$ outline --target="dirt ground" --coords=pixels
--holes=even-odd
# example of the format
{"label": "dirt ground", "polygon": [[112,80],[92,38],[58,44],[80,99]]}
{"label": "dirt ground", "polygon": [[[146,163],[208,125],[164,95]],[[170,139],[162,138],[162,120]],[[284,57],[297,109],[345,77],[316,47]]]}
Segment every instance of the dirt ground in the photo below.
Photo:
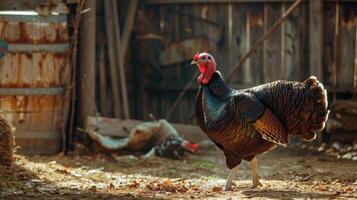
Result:
{"label": "dirt ground", "polygon": [[105,156],[101,154],[92,155],[48,156],[16,156],[16,163],[12,168],[0,167],[0,199],[336,199],[357,199],[357,161],[340,159],[305,150],[300,150],[279,148],[258,157],[258,169],[264,186],[254,189],[250,189],[251,183],[250,164],[242,161],[239,174],[232,191],[222,191],[228,173],[222,152],[212,150],[200,155],[188,155],[185,160],[179,161],[156,158],[148,160],[141,159],[131,156]]}

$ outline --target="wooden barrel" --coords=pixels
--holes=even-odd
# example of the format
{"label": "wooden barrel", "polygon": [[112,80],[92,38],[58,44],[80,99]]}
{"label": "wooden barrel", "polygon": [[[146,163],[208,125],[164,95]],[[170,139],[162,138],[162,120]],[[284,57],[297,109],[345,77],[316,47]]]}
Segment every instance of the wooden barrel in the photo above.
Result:
{"label": "wooden barrel", "polygon": [[61,151],[62,140],[67,120],[69,104],[69,96],[65,89],[68,88],[71,78],[71,71],[68,59],[69,47],[68,39],[67,20],[66,15],[37,16],[39,15],[17,15],[0,13],[0,37],[8,43],[9,53],[0,60],[0,110],[8,121],[9,120],[16,129],[15,134],[16,145],[20,146],[20,152],[27,154],[53,154]]}

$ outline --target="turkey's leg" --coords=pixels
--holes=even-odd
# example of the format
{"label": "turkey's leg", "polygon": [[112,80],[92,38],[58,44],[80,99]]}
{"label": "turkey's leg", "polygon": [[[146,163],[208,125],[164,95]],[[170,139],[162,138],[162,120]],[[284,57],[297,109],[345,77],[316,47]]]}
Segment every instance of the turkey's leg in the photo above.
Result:
{"label": "turkey's leg", "polygon": [[257,159],[255,156],[251,161],[252,178],[253,180],[252,179],[253,184],[252,188],[256,188],[258,186],[262,186],[261,182],[259,181],[259,177],[257,171]]}
{"label": "turkey's leg", "polygon": [[231,169],[230,170],[228,178],[226,183],[225,190],[230,190],[232,186],[233,181],[235,178],[238,171],[238,166],[235,167]]}

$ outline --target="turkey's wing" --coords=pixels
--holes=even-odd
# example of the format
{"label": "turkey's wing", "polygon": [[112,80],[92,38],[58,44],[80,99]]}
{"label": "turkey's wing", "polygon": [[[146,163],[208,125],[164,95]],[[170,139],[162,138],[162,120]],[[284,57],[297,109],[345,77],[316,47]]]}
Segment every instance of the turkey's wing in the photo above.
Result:
{"label": "turkey's wing", "polygon": [[251,123],[254,128],[260,133],[265,140],[281,145],[286,146],[288,142],[288,134],[285,127],[275,114],[270,109],[260,102],[260,100],[253,94],[244,92],[244,93],[237,94],[234,98],[234,103],[237,107],[241,115],[247,122]]}

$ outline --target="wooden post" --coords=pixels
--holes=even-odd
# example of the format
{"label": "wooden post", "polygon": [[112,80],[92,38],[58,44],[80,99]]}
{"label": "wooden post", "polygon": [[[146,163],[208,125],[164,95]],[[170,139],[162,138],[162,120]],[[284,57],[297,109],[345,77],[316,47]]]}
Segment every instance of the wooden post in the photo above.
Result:
{"label": "wooden post", "polygon": [[228,65],[231,66],[232,66],[232,59],[233,41],[233,7],[232,3],[229,3],[228,6],[228,44]]}
{"label": "wooden post", "polygon": [[312,0],[314,1],[309,1],[309,53],[310,57],[309,58],[309,62],[310,74],[315,76],[321,81],[323,81],[323,74],[322,57],[323,49],[322,51],[323,39],[323,1],[321,0]]}
{"label": "wooden post", "polygon": [[[252,76],[251,70],[252,71],[251,67],[251,63],[249,58],[247,58],[246,61],[245,65],[243,65],[243,79],[244,83],[253,83]],[[251,35],[250,30],[251,30],[250,23],[250,14],[248,11],[246,14],[246,37],[245,42],[246,48],[248,51],[251,47],[251,38],[250,40]]]}
{"label": "wooden post", "polygon": [[107,0],[103,1],[104,5],[106,25],[106,28],[107,40],[109,57],[111,82],[113,98],[114,106],[114,116],[117,117],[122,117],[120,116],[121,110],[121,104],[119,92],[119,86],[118,75],[117,77],[118,72],[117,68],[118,64],[116,61],[115,56],[115,43],[113,25],[113,16],[112,18],[113,13],[112,9],[112,5],[111,1]]}
{"label": "wooden post", "polygon": [[79,68],[80,74],[80,83],[79,106],[80,126],[84,128],[87,117],[95,114],[95,64],[96,64],[95,60],[96,28],[96,0],[87,0],[85,3],[84,8],[88,8],[91,10],[88,12],[83,14],[82,19],[80,25],[80,64]]}
{"label": "wooden post", "polygon": [[355,29],[356,34],[355,32],[355,52],[354,67],[353,85],[353,94],[355,98],[357,95],[356,91],[357,87],[357,26]]}
{"label": "wooden post", "polygon": [[340,10],[339,3],[340,2],[336,1],[335,6],[335,25],[334,38],[334,42],[333,49],[334,47],[333,55],[332,74],[332,88],[333,96],[332,94],[333,105],[335,105],[336,101],[337,74],[338,55],[339,45],[339,29],[340,23],[339,25],[340,17]]}
{"label": "wooden post", "polygon": [[105,45],[104,38],[103,39],[99,41],[99,59],[98,63],[99,83],[99,90],[100,98],[99,96],[100,106],[100,112],[101,116],[108,116],[109,112],[108,98],[107,91],[107,84],[106,77],[107,77],[105,61],[105,48],[104,43]]}
{"label": "wooden post", "polygon": [[[281,27],[281,43],[280,56],[281,54],[280,61],[280,79],[285,79],[285,67],[286,69],[285,62],[285,24],[286,23],[282,22]],[[285,3],[282,3],[281,7],[281,11],[282,15],[283,16],[285,12]]]}
{"label": "wooden post", "polygon": [[[120,30],[119,23],[116,23],[115,25],[118,42],[118,45],[120,45],[119,52],[119,60],[120,82],[122,94],[122,96],[124,115],[125,119],[129,119],[130,118],[129,107],[129,103],[127,89],[125,71],[125,67],[124,69],[125,62],[124,62],[126,54],[127,49],[129,44],[131,33],[133,28],[137,5],[137,0],[131,0],[129,5],[128,12],[127,16],[126,17],[125,22],[122,39],[120,39]],[[118,13],[114,12],[117,16],[119,17]],[[119,18],[116,19],[119,21]],[[116,5],[115,2],[114,5]]]}
{"label": "wooden post", "polygon": [[[268,41],[264,40],[263,45],[263,57],[262,74],[262,80],[264,84],[267,80],[268,75],[267,74],[267,58],[268,60],[267,53],[267,42]],[[267,3],[264,3],[264,13],[263,30],[263,35],[265,35],[267,31],[268,25],[268,12]]]}

